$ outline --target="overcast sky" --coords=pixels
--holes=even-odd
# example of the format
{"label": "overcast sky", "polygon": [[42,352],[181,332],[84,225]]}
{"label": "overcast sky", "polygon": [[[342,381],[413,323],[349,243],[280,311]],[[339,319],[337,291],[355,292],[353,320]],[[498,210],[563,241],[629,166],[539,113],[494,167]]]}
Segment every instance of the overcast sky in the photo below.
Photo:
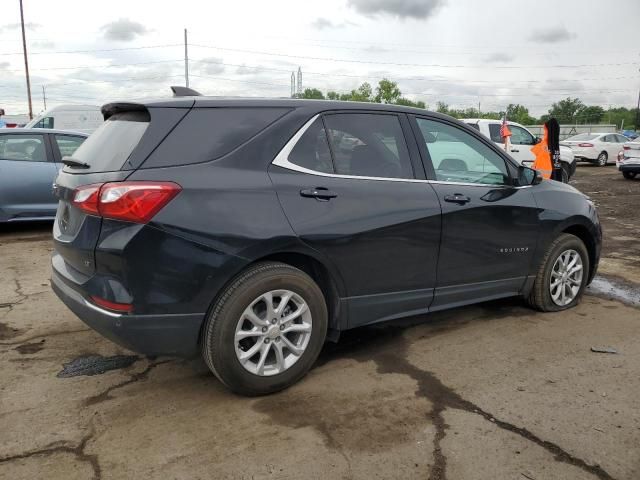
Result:
{"label": "overcast sky", "polygon": [[[168,85],[184,85],[183,28],[188,28],[191,86],[205,94],[216,95],[284,97],[290,94],[290,72],[302,66],[304,87],[348,91],[367,81],[374,85],[384,76],[398,82],[405,97],[425,101],[433,109],[439,100],[459,108],[481,105],[482,110],[501,110],[509,103],[524,103],[535,116],[545,113],[550,103],[572,95],[589,104],[635,107],[640,86],[640,44],[640,0],[601,2],[594,0],[403,0],[245,1],[221,2],[186,0],[175,2],[116,0],[102,1],[24,0],[34,112],[43,110],[42,88],[45,84],[49,107],[61,103],[101,104],[116,99],[170,95]],[[0,11],[0,104],[9,114],[27,112],[18,0],[1,0]]]}

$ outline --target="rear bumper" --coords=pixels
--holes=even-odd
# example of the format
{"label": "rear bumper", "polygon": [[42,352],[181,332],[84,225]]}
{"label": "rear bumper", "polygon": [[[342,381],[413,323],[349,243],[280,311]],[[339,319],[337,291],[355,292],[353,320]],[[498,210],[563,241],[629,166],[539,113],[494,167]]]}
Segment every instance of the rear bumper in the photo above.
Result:
{"label": "rear bumper", "polygon": [[623,172],[640,173],[640,164],[622,164],[618,167],[621,172]]}
{"label": "rear bumper", "polygon": [[52,289],[65,305],[85,323],[105,337],[117,344],[136,352],[147,355],[163,355],[192,356],[199,352],[198,342],[200,329],[205,316],[205,313],[189,314],[164,314],[142,315],[117,314],[95,306],[82,296],[79,292],[68,285],[54,269],[51,280]]}

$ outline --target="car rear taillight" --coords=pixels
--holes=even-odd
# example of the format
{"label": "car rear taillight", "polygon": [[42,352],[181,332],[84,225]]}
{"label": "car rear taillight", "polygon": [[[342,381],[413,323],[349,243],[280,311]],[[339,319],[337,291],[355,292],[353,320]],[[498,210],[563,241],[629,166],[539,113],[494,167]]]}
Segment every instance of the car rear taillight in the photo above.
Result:
{"label": "car rear taillight", "polygon": [[103,184],[92,184],[77,188],[74,192],[74,195],[71,203],[78,208],[91,215],[99,215],[98,206],[100,189]]}
{"label": "car rear taillight", "polygon": [[581,147],[592,147],[595,146],[591,143],[579,143],[578,146]]}
{"label": "car rear taillight", "polygon": [[181,191],[181,187],[173,182],[160,182],[133,181],[129,182],[114,182],[98,185],[94,184],[81,187],[74,192],[72,204],[89,214],[112,219],[128,221],[136,223],[146,223]]}
{"label": "car rear taillight", "polygon": [[626,145],[624,147],[623,145],[623,150],[631,150],[631,147],[630,147]]}

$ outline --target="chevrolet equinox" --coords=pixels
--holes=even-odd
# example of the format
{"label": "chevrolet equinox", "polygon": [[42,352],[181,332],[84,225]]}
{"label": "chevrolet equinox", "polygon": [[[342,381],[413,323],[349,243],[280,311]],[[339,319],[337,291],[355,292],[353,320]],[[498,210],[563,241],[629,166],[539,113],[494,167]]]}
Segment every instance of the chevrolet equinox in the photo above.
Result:
{"label": "chevrolet equinox", "polygon": [[536,171],[522,166],[477,131],[446,115],[393,105],[287,99],[217,99],[193,95],[143,102],[110,103],[101,108],[105,121],[66,162],[53,187],[59,202],[54,230],[52,287],[58,296],[84,322],[119,345],[147,355],[202,355],[209,368],[229,389],[248,396],[276,392],[299,380],[313,365],[326,339],[337,340],[341,330],[503,297],[520,296],[540,311],[558,311],[575,306],[595,273],[600,255],[601,229],[595,207],[587,197],[569,185],[542,179]]}

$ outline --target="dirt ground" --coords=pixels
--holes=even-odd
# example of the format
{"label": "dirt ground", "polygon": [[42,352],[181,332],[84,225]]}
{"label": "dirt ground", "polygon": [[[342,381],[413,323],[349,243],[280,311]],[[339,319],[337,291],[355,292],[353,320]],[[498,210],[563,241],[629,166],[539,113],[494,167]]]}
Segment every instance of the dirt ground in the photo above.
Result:
{"label": "dirt ground", "polygon": [[[639,479],[640,471],[640,181],[625,181],[614,167],[598,168],[580,165],[573,184],[596,200],[606,233],[599,279],[579,307],[559,314],[540,314],[527,309],[516,299],[463,308],[375,328],[363,328],[345,333],[338,344],[326,346],[316,367],[303,381],[282,393],[257,399],[240,398],[226,391],[199,360],[136,357],[92,332],[58,301],[49,288],[50,225],[3,227],[0,233],[0,479],[108,479],[141,478],[184,479],[414,478],[445,479]],[[593,346],[615,347],[617,354],[591,352]]]}

